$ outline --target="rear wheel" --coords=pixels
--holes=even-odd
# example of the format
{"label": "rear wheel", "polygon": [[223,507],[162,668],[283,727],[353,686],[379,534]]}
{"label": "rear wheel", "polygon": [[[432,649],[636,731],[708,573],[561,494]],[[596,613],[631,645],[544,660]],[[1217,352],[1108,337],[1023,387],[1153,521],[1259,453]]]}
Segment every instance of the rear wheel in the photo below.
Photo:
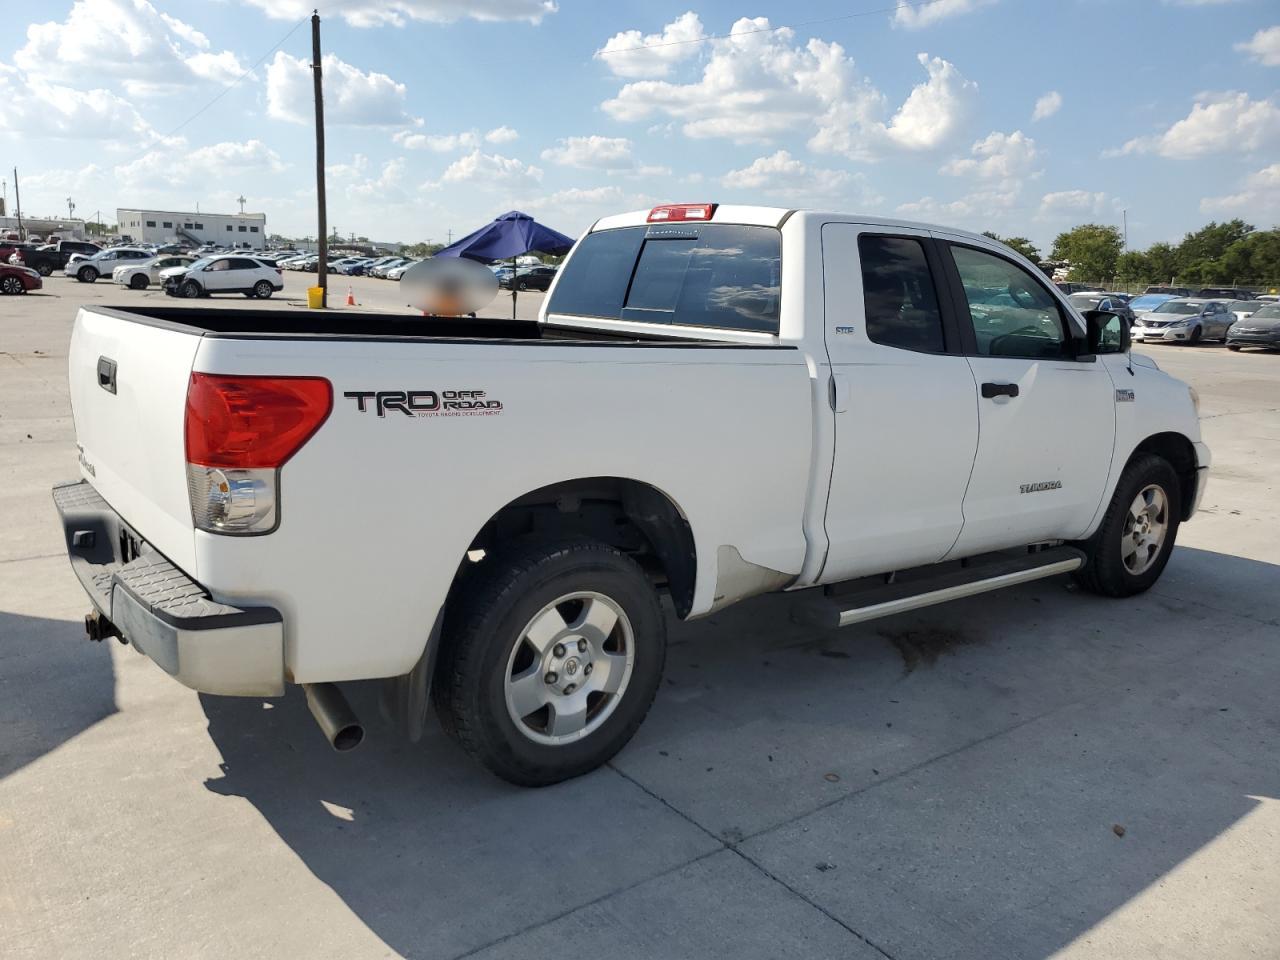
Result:
{"label": "rear wheel", "polygon": [[129,287],[134,290],[145,290],[149,283],[148,278],[142,274],[135,274],[130,278]]}
{"label": "rear wheel", "polygon": [[532,544],[508,554],[486,558],[465,584],[449,610],[432,694],[445,729],[468,753],[501,778],[523,786],[542,786],[583,774],[607,762],[630,739],[646,715],[658,687],[665,658],[665,624],[657,596],[640,566],[611,546],[593,541]]}
{"label": "rear wheel", "polygon": [[1177,474],[1166,460],[1152,454],[1138,454],[1127,466],[1120,479],[1098,530],[1090,540],[1080,545],[1088,556],[1086,564],[1076,575],[1077,582],[1092,592],[1113,597],[1126,597],[1148,590],[1161,575],[1173,548],[1181,516],[1180,486]]}
{"label": "rear wheel", "polygon": [[0,292],[11,295],[22,294],[26,294],[26,288],[21,279],[15,276],[5,276],[0,282]]}
{"label": "rear wheel", "polygon": [[48,262],[40,262],[35,268],[42,277],[49,277],[53,272],[53,266]]}
{"label": "rear wheel", "polygon": [[1226,348],[1231,351],[1239,351],[1242,347],[1238,344],[1234,344],[1228,343]]}
{"label": "rear wheel", "polygon": [[253,295],[258,298],[263,299],[269,299],[274,291],[274,287],[269,281],[261,280],[253,287]]}

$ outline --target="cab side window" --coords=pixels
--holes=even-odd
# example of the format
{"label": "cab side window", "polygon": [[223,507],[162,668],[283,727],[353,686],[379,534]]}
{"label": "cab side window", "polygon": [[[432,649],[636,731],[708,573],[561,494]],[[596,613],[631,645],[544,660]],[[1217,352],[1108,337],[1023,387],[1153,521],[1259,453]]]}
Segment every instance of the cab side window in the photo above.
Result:
{"label": "cab side window", "polygon": [[1065,319],[1057,303],[1042,284],[1023,268],[999,256],[972,248],[952,245],[950,249],[963,289],[979,355],[1036,359],[1072,359],[1071,345],[1066,333]]}
{"label": "cab side window", "polygon": [[918,352],[941,353],[946,349],[941,315],[933,279],[922,243],[917,239],[864,233],[858,239],[863,285],[867,337],[874,343]]}

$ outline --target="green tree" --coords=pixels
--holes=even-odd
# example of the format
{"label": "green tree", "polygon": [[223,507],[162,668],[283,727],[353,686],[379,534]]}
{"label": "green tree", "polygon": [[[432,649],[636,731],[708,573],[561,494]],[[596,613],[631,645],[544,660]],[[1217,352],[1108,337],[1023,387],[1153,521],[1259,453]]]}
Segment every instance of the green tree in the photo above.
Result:
{"label": "green tree", "polygon": [[1119,230],[1114,226],[1094,224],[1084,224],[1059,234],[1055,239],[1051,255],[1052,259],[1069,261],[1071,265],[1069,275],[1070,280],[1101,281],[1109,279],[1115,275],[1117,262],[1123,248],[1123,239]]}
{"label": "green tree", "polygon": [[1115,274],[1117,280],[1124,283],[1145,283],[1150,281],[1152,277],[1150,261],[1146,253],[1135,251],[1125,251],[1117,259]]}
{"label": "green tree", "polygon": [[1029,260],[1033,263],[1040,263],[1041,255],[1039,251],[1029,239],[1022,237],[1015,237],[1005,238],[992,231],[984,231],[983,235],[1004,244]]}
{"label": "green tree", "polygon": [[1148,266],[1147,275],[1144,279],[1148,282],[1163,284],[1169,284],[1177,272],[1177,253],[1175,248],[1167,242],[1157,242],[1149,247],[1144,254],[1147,260]]}
{"label": "green tree", "polygon": [[1270,285],[1280,284],[1280,228],[1266,231],[1257,231],[1231,244],[1224,253],[1221,259],[1224,277],[1229,281],[1246,280],[1253,282],[1265,281]]}
{"label": "green tree", "polygon": [[405,246],[401,248],[401,253],[407,256],[421,258],[429,257],[444,248],[445,244],[420,242],[420,243]]}

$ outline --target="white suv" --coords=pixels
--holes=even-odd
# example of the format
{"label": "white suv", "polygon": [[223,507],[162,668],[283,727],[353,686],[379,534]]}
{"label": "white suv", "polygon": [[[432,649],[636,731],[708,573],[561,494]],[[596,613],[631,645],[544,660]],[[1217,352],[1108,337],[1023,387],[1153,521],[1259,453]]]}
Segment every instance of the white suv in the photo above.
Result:
{"label": "white suv", "polygon": [[248,256],[220,255],[198,260],[186,267],[174,267],[160,271],[160,280],[166,293],[187,298],[195,298],[218,293],[241,293],[247,297],[267,299],[275,292],[283,289],[281,268],[268,266]]}
{"label": "white suv", "polygon": [[112,282],[136,290],[145,290],[151,283],[161,283],[160,276],[162,270],[173,268],[188,267],[197,259],[189,255],[166,255],[116,267],[112,273]]}
{"label": "white suv", "polygon": [[115,248],[100,252],[86,259],[70,261],[65,268],[65,275],[87,283],[95,282],[102,275],[111,276],[116,267],[123,264],[134,263],[152,258],[154,254],[146,250],[135,248]]}

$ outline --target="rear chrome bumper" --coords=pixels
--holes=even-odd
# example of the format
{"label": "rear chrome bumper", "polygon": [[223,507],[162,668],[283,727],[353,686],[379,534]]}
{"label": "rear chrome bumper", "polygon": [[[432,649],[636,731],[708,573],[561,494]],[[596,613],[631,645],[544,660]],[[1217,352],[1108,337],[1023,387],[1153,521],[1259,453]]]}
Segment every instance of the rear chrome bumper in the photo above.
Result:
{"label": "rear chrome bumper", "polygon": [[198,691],[222,695],[277,696],[284,691],[283,628],[281,613],[270,607],[240,608],[214,601],[206,590],[139,538],[87,481],[55,485],[52,495],[62,520],[71,566],[99,614],[110,622],[126,640],[180,682]]}

